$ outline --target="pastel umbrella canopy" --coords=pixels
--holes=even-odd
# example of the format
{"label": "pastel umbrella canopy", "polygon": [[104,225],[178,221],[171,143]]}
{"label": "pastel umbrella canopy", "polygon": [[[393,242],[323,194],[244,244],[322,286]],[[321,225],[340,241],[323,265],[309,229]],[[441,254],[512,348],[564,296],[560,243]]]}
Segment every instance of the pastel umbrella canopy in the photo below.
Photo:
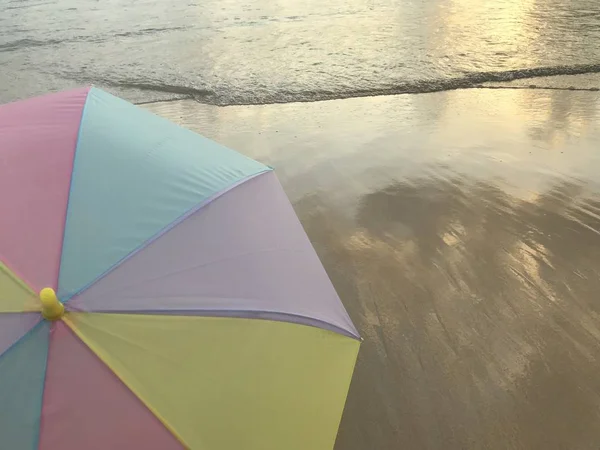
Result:
{"label": "pastel umbrella canopy", "polygon": [[179,449],[316,450],[333,448],[359,346],[359,337],[277,179],[270,168],[93,87],[58,93],[0,106],[0,449],[25,449]]}

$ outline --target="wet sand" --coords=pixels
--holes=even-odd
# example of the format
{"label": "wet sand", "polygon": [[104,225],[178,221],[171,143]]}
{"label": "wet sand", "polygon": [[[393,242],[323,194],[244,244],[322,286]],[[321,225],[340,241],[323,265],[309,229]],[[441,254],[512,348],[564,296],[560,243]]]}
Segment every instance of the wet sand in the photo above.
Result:
{"label": "wet sand", "polygon": [[600,93],[553,90],[472,90],[297,104],[218,108],[185,101],[150,104],[145,107],[274,167],[343,301],[364,338],[337,443],[336,450],[401,449],[596,449],[600,448],[600,98]]}

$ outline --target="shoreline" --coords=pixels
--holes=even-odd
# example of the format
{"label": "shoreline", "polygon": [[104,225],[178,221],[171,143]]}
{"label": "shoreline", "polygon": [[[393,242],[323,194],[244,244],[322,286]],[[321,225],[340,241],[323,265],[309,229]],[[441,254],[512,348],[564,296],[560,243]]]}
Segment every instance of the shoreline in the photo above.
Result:
{"label": "shoreline", "polygon": [[466,87],[451,87],[414,92],[393,92],[371,93],[367,95],[352,95],[328,98],[259,103],[237,104],[229,104],[223,105],[206,102],[196,99],[192,96],[152,101],[135,102],[136,105],[149,105],[157,103],[166,103],[189,100],[200,104],[213,106],[221,108],[251,106],[262,106],[266,105],[316,103],[359,98],[389,97],[405,95],[418,95],[457,91],[482,89],[497,90],[505,89],[522,90],[547,90],[570,91],[582,91],[595,92],[600,91],[600,73],[582,73],[584,74],[540,76],[525,78],[519,78],[511,81],[495,82],[488,82]]}

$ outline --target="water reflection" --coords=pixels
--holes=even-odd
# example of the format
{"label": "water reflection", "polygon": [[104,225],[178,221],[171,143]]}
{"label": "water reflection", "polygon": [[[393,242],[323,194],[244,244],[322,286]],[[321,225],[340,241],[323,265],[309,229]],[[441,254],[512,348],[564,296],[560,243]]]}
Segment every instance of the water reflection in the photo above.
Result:
{"label": "water reflection", "polygon": [[[354,226],[343,218],[332,218],[328,205],[319,205],[313,196],[295,204],[311,237],[365,338],[337,449],[388,448],[580,448],[577,443],[599,442],[600,430],[590,425],[600,414],[600,405],[595,397],[600,390],[598,348],[600,333],[598,293],[600,289],[600,193],[590,193],[584,185],[560,182],[531,202],[513,197],[496,186],[454,173],[445,179],[417,178],[392,184],[361,199]],[[549,439],[547,429],[555,429]]]}

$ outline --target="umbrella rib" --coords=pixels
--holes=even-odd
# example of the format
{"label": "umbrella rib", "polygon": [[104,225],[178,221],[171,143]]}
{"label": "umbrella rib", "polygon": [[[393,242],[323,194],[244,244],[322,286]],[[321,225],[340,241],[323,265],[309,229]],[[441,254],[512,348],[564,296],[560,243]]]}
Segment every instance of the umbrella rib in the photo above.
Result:
{"label": "umbrella rib", "polygon": [[255,173],[243,178],[225,189],[218,192],[188,210],[169,224],[161,229],[156,233],[126,255],[113,264],[105,271],[90,282],[78,290],[68,295],[63,301],[65,303],[69,302],[72,298],[79,295],[110,273],[126,261],[135,255],[169,231],[177,226],[186,219],[229,191],[256,177],[273,170],[267,167],[259,172]]}
{"label": "umbrella rib", "polygon": [[29,330],[14,342],[0,354],[0,359],[4,358],[7,354],[14,350],[15,347],[25,338],[34,332],[40,325],[44,323],[44,321],[40,319],[36,324],[32,326]]}
{"label": "umbrella rib", "polygon": [[[92,345],[92,342],[78,329],[76,325],[68,316],[63,319],[64,322],[74,335],[78,337],[89,349],[107,368],[145,407],[153,414],[174,437],[181,443],[184,448],[188,449],[189,447],[185,442],[183,438],[167,420],[150,404],[143,398],[137,390],[133,389],[129,383],[117,372],[108,364],[106,356],[104,352]],[[120,338],[125,342],[132,344],[136,347],[140,347],[127,340]]]}
{"label": "umbrella rib", "polygon": [[13,269],[5,262],[0,259],[0,272],[4,273],[22,289],[31,294],[36,295],[35,291],[25,280],[21,275],[16,273],[14,269]]}
{"label": "umbrella rib", "polygon": [[63,223],[63,227],[62,240],[60,244],[60,251],[58,269],[56,275],[56,280],[55,282],[57,289],[60,281],[60,273],[63,263],[63,255],[65,244],[67,229],[67,224],[69,216],[69,212],[71,203],[71,196],[75,171],[75,166],[81,135],[81,131],[83,127],[86,110],[90,96],[91,87],[89,87],[86,94],[85,100],[83,104],[76,138],[71,169],[71,174],[69,182],[69,188],[67,196],[67,202],[65,210],[65,215]]}
{"label": "umbrella rib", "polygon": [[357,340],[362,341],[361,336],[338,325],[310,316],[280,311],[256,310],[246,310],[242,309],[232,310],[206,309],[182,309],[168,310],[162,309],[140,310],[102,310],[86,311],[81,309],[73,310],[71,312],[82,312],[104,314],[156,315],[175,316],[226,318],[234,318],[254,320],[261,320],[285,322],[295,324],[309,326],[333,332]]}
{"label": "umbrella rib", "polygon": [[180,275],[197,269],[215,264],[221,263],[238,258],[250,256],[263,253],[269,253],[281,251],[282,252],[292,252],[301,253],[307,251],[300,249],[283,249],[274,248],[270,249],[266,249],[258,251],[249,252],[233,255],[220,259],[211,261],[174,271],[158,276],[139,281],[139,282],[128,284],[109,290],[102,292],[102,296],[117,294],[125,290],[168,278],[176,275]]}

